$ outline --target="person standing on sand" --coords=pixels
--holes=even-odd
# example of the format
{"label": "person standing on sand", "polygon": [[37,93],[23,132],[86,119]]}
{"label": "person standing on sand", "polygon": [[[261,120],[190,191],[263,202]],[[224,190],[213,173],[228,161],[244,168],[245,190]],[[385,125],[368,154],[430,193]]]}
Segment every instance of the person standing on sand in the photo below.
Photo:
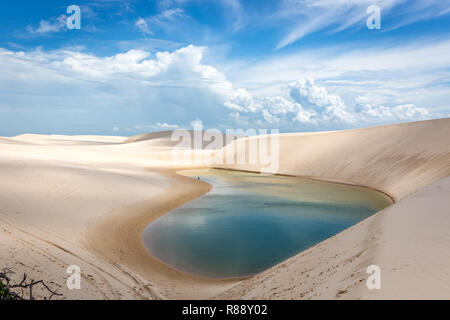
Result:
{"label": "person standing on sand", "polygon": [[200,182],[200,178],[199,176],[197,182],[199,183]]}

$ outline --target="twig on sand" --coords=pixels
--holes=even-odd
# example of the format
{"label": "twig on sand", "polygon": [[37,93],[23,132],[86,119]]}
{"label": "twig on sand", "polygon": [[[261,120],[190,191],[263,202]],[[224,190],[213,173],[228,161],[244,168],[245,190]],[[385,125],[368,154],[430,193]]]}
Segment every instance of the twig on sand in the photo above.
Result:
{"label": "twig on sand", "polygon": [[22,281],[19,283],[14,283],[8,275],[14,274],[11,268],[5,268],[0,271],[0,300],[27,300],[24,294],[24,290],[28,291],[28,299],[33,300],[35,299],[33,295],[33,290],[35,286],[40,285],[48,291],[49,296],[43,298],[49,300],[55,296],[62,296],[62,295],[51,289],[45,284],[43,280],[36,281],[30,278],[27,283],[28,276],[24,273]]}

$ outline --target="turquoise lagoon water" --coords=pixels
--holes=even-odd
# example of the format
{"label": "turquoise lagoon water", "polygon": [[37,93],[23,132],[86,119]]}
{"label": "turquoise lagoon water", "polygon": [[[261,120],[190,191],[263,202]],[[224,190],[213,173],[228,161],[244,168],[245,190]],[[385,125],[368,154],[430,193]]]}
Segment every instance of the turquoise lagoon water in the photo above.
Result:
{"label": "turquoise lagoon water", "polygon": [[249,276],[262,271],[332,236],[366,218],[392,203],[386,195],[366,188],[317,181],[301,178],[258,174],[212,169],[182,171],[183,175],[201,179],[213,184],[213,190],[205,195],[182,206],[153,221],[145,230],[143,236],[144,245],[153,256],[173,269],[192,275],[209,278],[236,278]]}

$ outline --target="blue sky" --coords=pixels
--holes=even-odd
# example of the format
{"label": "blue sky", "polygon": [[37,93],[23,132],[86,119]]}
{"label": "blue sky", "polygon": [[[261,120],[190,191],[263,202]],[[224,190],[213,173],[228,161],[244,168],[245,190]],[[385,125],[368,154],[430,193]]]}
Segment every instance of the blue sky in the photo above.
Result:
{"label": "blue sky", "polygon": [[[71,1],[18,1],[0,3],[0,135],[10,136],[28,132],[32,133],[133,135],[143,132],[190,127],[193,120],[201,119],[206,127],[224,130],[228,128],[276,128],[283,132],[329,130],[363,127],[374,125],[446,117],[450,116],[450,1],[364,0],[280,0],[276,1],[206,0],[121,1],[117,0]],[[66,25],[68,5],[78,5],[81,9],[81,30],[69,30]],[[377,5],[381,11],[381,29],[368,29],[365,22],[371,14],[365,11],[371,5]]]}

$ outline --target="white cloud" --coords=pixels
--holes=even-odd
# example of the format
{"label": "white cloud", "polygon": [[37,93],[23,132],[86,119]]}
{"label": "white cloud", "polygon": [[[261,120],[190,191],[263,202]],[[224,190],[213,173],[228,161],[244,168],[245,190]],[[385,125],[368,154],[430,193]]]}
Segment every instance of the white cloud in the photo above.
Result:
{"label": "white cloud", "polygon": [[280,96],[275,96],[273,97],[266,97],[262,99],[262,103],[266,109],[265,108],[263,112],[263,116],[266,121],[270,123],[277,123],[280,121],[280,117],[284,117],[286,119],[290,121],[294,121],[299,122],[305,124],[316,124],[314,117],[317,113],[312,110],[308,111],[303,108],[302,105],[296,102],[292,102]]}
{"label": "white cloud", "polygon": [[316,118],[317,118],[317,112],[316,112],[313,110],[306,110],[302,108],[298,110],[297,114],[294,119],[296,121],[301,123],[306,124],[318,125]]}
{"label": "white cloud", "polygon": [[296,103],[293,103],[288,101],[282,97],[278,96],[274,96],[276,97],[265,97],[262,102],[265,107],[273,114],[286,114],[292,112],[294,112],[300,106]]}
{"label": "white cloud", "polygon": [[161,131],[174,130],[179,128],[180,127],[176,124],[174,124],[162,123],[158,122],[158,123],[147,125],[136,125],[132,128],[138,131]]}
{"label": "white cloud", "polygon": [[[111,56],[101,57],[83,52],[68,50],[43,51],[39,49],[27,52],[15,52],[0,48],[0,101],[12,111],[8,114],[12,121],[4,117],[0,117],[0,126],[14,132],[33,130],[43,132],[43,128],[54,131],[67,132],[67,127],[81,130],[90,126],[98,127],[98,123],[104,123],[104,130],[109,130],[113,127],[132,128],[137,121],[151,119],[164,127],[173,123],[186,124],[192,119],[200,116],[206,125],[215,125],[227,118],[225,102],[233,90],[232,85],[225,76],[213,67],[202,63],[203,56],[206,48],[190,45],[171,52],[157,52],[153,55],[143,50],[132,50]],[[35,114],[35,121],[25,120],[27,114]],[[49,120],[57,118],[62,120],[54,123]]]}
{"label": "white cloud", "polygon": [[[365,96],[346,104],[339,94],[323,81],[317,83],[313,80],[302,79],[286,84],[273,94],[262,93],[239,86],[238,89],[220,72],[212,66],[201,63],[207,48],[190,45],[171,52],[158,52],[153,55],[143,50],[133,50],[107,57],[101,57],[74,50],[15,52],[0,48],[0,98],[3,106],[7,107],[13,120],[0,119],[0,126],[24,126],[21,116],[32,113],[36,119],[26,124],[39,125],[39,117],[43,118],[42,127],[49,128],[48,117],[63,119],[54,125],[94,126],[99,122],[108,121],[106,131],[115,126],[143,131],[173,129],[177,126],[171,123],[185,124],[198,117],[208,126],[244,124],[248,126],[275,124],[281,128],[298,128],[299,124],[318,128],[349,127],[367,124],[421,119],[433,116],[426,108],[418,107],[407,100],[389,107],[384,103]],[[134,126],[135,122],[146,118],[156,122],[149,125]],[[31,129],[24,127],[23,132]]]}
{"label": "white cloud", "polygon": [[363,105],[359,106],[360,111],[360,115],[363,120],[367,122],[394,121],[422,120],[431,119],[431,114],[427,109],[418,107],[413,104],[409,104],[399,105],[394,107],[378,106],[372,106],[368,104]]}
{"label": "white cloud", "polygon": [[[382,20],[382,29],[395,29],[416,22],[448,14],[450,10],[446,1],[438,0],[416,1],[394,0],[343,0],[339,1],[333,0],[285,0],[279,2],[279,6],[272,13],[263,18],[267,23],[273,24],[290,22],[287,32],[278,43],[277,48],[281,48],[291,44],[301,39],[307,35],[318,31],[325,30],[335,32],[347,29],[351,27],[362,28],[366,26],[365,21],[369,15],[366,12],[367,7],[371,5],[377,5],[381,8]],[[387,25],[385,21],[391,22]]]}
{"label": "white cloud", "polygon": [[233,119],[240,120],[241,113],[250,115],[255,123],[263,121],[270,125],[276,124],[293,126],[297,123],[309,126],[315,126],[330,127],[334,125],[347,127],[364,126],[368,124],[374,124],[429,119],[432,115],[427,109],[419,107],[413,104],[404,104],[391,107],[380,105],[371,105],[366,97],[359,96],[355,99],[356,107],[352,108],[345,104],[339,95],[329,93],[326,88],[315,83],[314,79],[300,79],[289,84],[290,100],[279,96],[255,97],[244,89],[237,89],[232,96],[232,102],[228,101],[224,104],[229,108],[237,111],[232,114]]}
{"label": "white cloud", "polygon": [[242,112],[256,112],[260,107],[256,105],[253,97],[247,90],[242,88],[239,88],[230,94],[227,101],[225,101],[225,106],[230,109]]}
{"label": "white cloud", "polygon": [[145,30],[149,30],[152,29],[152,34],[154,30],[158,30],[166,32],[168,31],[173,32],[171,31],[183,32],[183,22],[188,21],[192,22],[187,15],[183,9],[179,8],[171,8],[162,11],[155,15],[144,18],[140,18],[138,21],[141,27],[145,27]]}
{"label": "white cloud", "polygon": [[[18,72],[29,67],[35,67],[40,69],[48,75],[58,74],[68,76],[73,79],[82,80],[103,81],[122,80],[149,81],[145,84],[182,85],[188,87],[204,86],[224,93],[230,90],[232,84],[227,81],[224,75],[211,66],[202,64],[201,62],[206,47],[198,47],[189,45],[172,52],[157,52],[154,58],[150,58],[151,53],[141,50],[132,50],[107,57],[101,57],[78,51],[60,50],[45,52],[40,49],[29,52],[15,52],[0,48],[0,62],[5,66],[14,65]],[[13,72],[8,76],[14,76]]]}
{"label": "white cloud", "polygon": [[136,22],[135,25],[142,33],[147,35],[148,34],[153,34],[153,33],[149,28],[147,23],[144,19],[140,17]]}
{"label": "white cloud", "polygon": [[426,107],[434,117],[447,115],[450,109],[448,102],[448,95],[449,91],[448,80],[450,76],[450,55],[443,54],[450,51],[450,40],[442,38],[418,38],[413,41],[401,44],[386,43],[381,45],[349,48],[344,46],[336,45],[303,50],[294,54],[282,55],[260,60],[256,63],[240,64],[233,68],[228,70],[227,74],[236,86],[245,88],[255,96],[276,96],[283,92],[285,97],[290,95],[286,89],[293,80],[301,78],[313,78],[335,94],[339,95],[345,104],[353,107],[356,96],[365,96],[371,105],[398,105],[410,103]]}
{"label": "white cloud", "polygon": [[264,116],[265,121],[271,124],[276,123],[278,123],[280,119],[275,116],[268,111],[267,109],[263,109],[262,112],[263,118]]}
{"label": "white cloud", "polygon": [[316,85],[313,79],[302,79],[292,83],[289,85],[291,97],[297,102],[314,111],[320,114],[323,119],[342,123],[354,123],[356,120],[353,114],[350,113],[339,95],[329,94],[325,88],[320,86]]}
{"label": "white cloud", "polygon": [[170,9],[162,11],[161,13],[153,17],[156,20],[161,20],[166,19],[171,20],[177,18],[175,17],[180,17],[184,15],[184,10],[180,8],[176,8],[174,9]]}
{"label": "white cloud", "polygon": [[66,15],[62,15],[58,17],[49,21],[45,20],[41,20],[39,24],[39,27],[35,28],[31,26],[27,26],[27,31],[32,34],[44,34],[52,32],[58,32],[66,29],[67,17]]}
{"label": "white cloud", "polygon": [[356,107],[352,110],[343,102],[340,96],[330,93],[323,87],[315,84],[314,80],[308,79],[301,79],[290,84],[291,96],[294,100],[303,104],[306,108],[305,112],[311,112],[306,119],[316,121],[323,124],[329,122],[353,124],[365,124],[385,122],[420,120],[430,119],[431,115],[427,109],[419,107],[413,104],[405,104],[392,107],[379,105],[375,106],[368,104],[366,98],[360,96],[355,99]]}
{"label": "white cloud", "polygon": [[48,60],[47,67],[56,69],[60,72],[70,72],[73,77],[87,77],[93,80],[111,80],[119,77],[125,80],[145,81],[149,85],[174,85],[190,87],[207,87],[212,90],[223,91],[232,87],[224,75],[212,67],[201,63],[206,47],[198,47],[190,45],[171,52],[157,52],[154,59],[149,58],[151,53],[141,50],[132,50],[109,57],[97,57],[93,55],[80,52],[64,51],[59,51],[49,54],[32,53],[36,58]]}
{"label": "white cloud", "polygon": [[290,94],[292,98],[300,103],[307,105],[316,109],[323,110],[329,107],[338,108],[343,108],[344,105],[342,101],[339,96],[335,95],[328,94],[327,90],[323,87],[315,85],[314,79],[303,79],[293,82],[289,86],[290,90]]}

